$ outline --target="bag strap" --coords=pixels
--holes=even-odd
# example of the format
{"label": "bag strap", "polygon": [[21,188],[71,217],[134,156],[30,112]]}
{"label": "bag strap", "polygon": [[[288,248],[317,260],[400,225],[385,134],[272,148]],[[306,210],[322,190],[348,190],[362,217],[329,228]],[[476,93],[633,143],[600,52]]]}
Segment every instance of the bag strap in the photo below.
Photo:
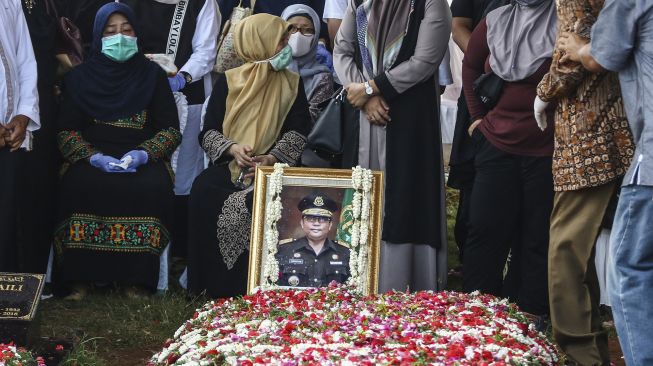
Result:
{"label": "bag strap", "polygon": [[[231,19],[227,19],[224,23],[219,37],[217,46],[218,52],[219,53],[225,38],[229,32],[232,26]],[[253,14],[255,3],[256,5],[256,0],[252,0],[251,4],[250,2],[251,7],[251,11]],[[243,8],[243,0],[240,0],[237,6],[235,7],[239,8]],[[232,11],[232,15],[233,17],[233,13]]]}
{"label": "bag strap", "polygon": [[188,0],[181,0],[176,6],[173,15],[172,19],[166,47],[166,55],[172,55],[173,60],[176,59],[177,52],[180,41],[181,32],[182,28],[187,9]]}

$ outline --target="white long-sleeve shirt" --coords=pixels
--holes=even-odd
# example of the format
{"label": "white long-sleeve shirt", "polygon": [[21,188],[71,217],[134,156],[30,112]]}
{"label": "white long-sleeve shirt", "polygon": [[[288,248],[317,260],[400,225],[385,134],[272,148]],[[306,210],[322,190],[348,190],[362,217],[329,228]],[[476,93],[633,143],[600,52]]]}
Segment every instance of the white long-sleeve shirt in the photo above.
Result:
{"label": "white long-sleeve shirt", "polygon": [[[217,40],[220,32],[219,27],[221,23],[221,15],[216,0],[207,0],[197,17],[197,22],[195,32],[192,39],[192,46],[193,52],[189,59],[179,70],[190,74],[194,82],[208,75],[214,68],[217,52]],[[210,94],[211,83],[209,81],[208,86],[207,95]],[[205,91],[208,85],[205,82]]]}
{"label": "white long-sleeve shirt", "polygon": [[348,0],[326,0],[324,6],[323,21],[327,22],[327,19],[343,19],[345,13],[347,9],[348,4]]}
{"label": "white long-sleeve shirt", "polygon": [[29,149],[31,145],[31,132],[40,128],[39,101],[37,86],[37,67],[32,45],[26,21],[21,6],[20,0],[1,0],[0,5],[0,124],[7,125],[15,115],[24,115],[30,119],[27,129],[28,133],[21,147]]}

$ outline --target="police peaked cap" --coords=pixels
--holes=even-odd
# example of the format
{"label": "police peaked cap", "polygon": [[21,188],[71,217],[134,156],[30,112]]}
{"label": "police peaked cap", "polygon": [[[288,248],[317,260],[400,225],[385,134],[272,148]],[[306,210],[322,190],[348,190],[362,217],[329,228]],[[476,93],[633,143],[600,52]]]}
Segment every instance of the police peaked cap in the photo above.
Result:
{"label": "police peaked cap", "polygon": [[327,217],[331,218],[333,215],[333,213],[339,210],[338,206],[336,202],[330,198],[322,194],[312,194],[305,197],[299,202],[298,207],[303,216],[310,216]]}

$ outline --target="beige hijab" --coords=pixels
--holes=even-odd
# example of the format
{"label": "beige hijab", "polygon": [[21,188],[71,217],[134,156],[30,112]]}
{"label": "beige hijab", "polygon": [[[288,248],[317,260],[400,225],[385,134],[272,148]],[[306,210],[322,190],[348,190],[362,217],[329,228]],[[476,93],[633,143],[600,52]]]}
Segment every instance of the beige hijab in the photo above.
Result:
{"label": "beige hijab", "polygon": [[[265,154],[273,145],[277,139],[285,119],[291,108],[297,95],[299,79],[299,75],[287,70],[275,71],[266,60],[272,58],[280,41],[288,29],[288,24],[279,17],[268,14],[256,14],[246,18],[236,25],[234,31],[234,45],[237,55],[246,62],[242,66],[227,71],[226,75],[229,91],[226,103],[226,112],[223,124],[223,135],[237,143],[251,146],[255,155]],[[234,182],[241,171],[234,160],[229,165]]]}

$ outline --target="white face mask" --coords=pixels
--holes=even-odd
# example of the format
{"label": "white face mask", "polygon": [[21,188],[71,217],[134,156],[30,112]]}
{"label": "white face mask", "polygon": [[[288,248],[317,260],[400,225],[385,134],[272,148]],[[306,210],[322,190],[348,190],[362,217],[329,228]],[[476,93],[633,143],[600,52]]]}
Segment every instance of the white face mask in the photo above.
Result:
{"label": "white face mask", "polygon": [[288,43],[292,49],[292,53],[293,57],[301,57],[309,53],[311,49],[311,46],[314,36],[310,36],[304,35],[299,32],[290,35]]}

